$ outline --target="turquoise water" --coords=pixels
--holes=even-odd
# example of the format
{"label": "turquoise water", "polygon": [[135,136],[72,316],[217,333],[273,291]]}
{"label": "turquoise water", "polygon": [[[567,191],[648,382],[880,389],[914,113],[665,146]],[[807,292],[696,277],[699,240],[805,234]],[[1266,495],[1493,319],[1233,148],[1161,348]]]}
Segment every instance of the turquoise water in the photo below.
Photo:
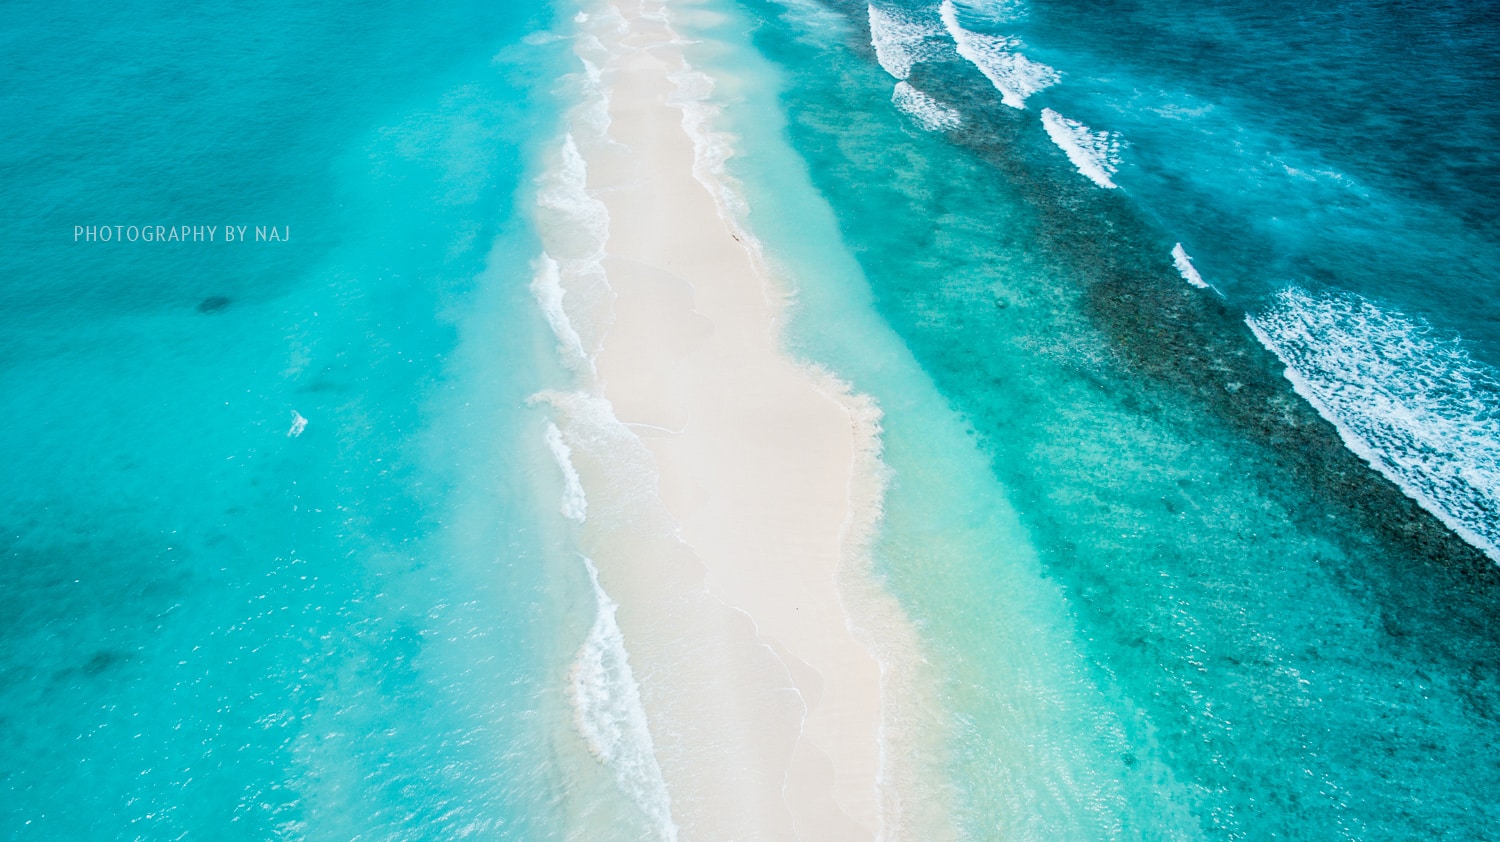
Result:
{"label": "turquoise water", "polygon": [[[549,837],[560,831],[556,722],[567,715],[561,676],[593,613],[583,570],[554,551],[555,496],[542,501],[556,474],[525,398],[550,376],[551,342],[526,289],[535,245],[524,219],[536,135],[555,131],[557,106],[547,90],[563,65],[559,48],[522,39],[552,24],[548,10],[474,3],[436,10],[318,4],[291,9],[139,3],[108,12],[81,4],[13,6],[4,36],[10,58],[0,141],[6,245],[0,258],[4,564],[0,571],[0,827],[8,839]],[[226,225],[282,227],[288,242],[73,242],[73,225]]]}
{"label": "turquoise water", "polygon": [[[1430,400],[1425,421],[1461,436],[1456,455],[1470,458],[1483,527],[1492,403],[1480,311],[1442,322],[1445,313],[1465,311],[1475,275],[1428,279],[1427,298],[1401,297],[1401,266],[1370,261],[1417,242],[1476,267],[1489,266],[1485,232],[1452,230],[1492,198],[1457,174],[1487,159],[1438,159],[1432,187],[1395,217],[1332,201],[1326,186],[1307,193],[1224,177],[1243,161],[1212,159],[1219,170],[1150,170],[1143,113],[1124,120],[1144,82],[1119,67],[1159,69],[1125,40],[1112,64],[1096,63],[1085,33],[1117,27],[1118,10],[1011,4],[961,10],[966,30],[1023,36],[1034,58],[1068,70],[1015,110],[974,64],[958,56],[935,8],[905,9],[913,85],[961,115],[958,127],[904,113],[892,99],[893,75],[871,48],[869,9],[849,3],[812,16],[805,7],[746,3],[759,49],[778,64],[790,138],[857,265],[819,270],[792,242],[805,225],[761,221],[773,250],[803,270],[798,345],[873,392],[887,409],[887,458],[895,475],[880,566],[943,662],[951,781],[959,821],[974,838],[1482,838],[1493,823],[1497,611],[1500,597],[1493,563],[1370,469],[1294,390],[1242,320],[1247,309],[1266,323],[1265,298],[1290,283],[1312,301],[1349,302],[1323,322],[1306,316],[1307,340],[1287,357],[1313,363],[1303,375],[1379,373],[1370,360],[1402,361],[1394,346],[1433,353],[1404,360],[1433,374],[1423,381],[1395,368],[1374,397],[1422,409],[1411,389],[1469,387],[1456,401]],[[811,289],[837,274],[866,293],[963,423],[979,474],[960,448],[932,433],[931,406],[908,404],[861,332],[830,327],[849,317]],[[1118,156],[1110,191],[1087,179],[1045,132],[1042,107],[1114,132],[1093,164]],[[1248,118],[1226,137],[1210,119],[1193,123],[1201,148],[1176,138],[1173,153],[1208,155],[1320,108],[1312,97],[1261,124]],[[1173,89],[1196,65],[1166,63],[1181,75],[1150,80],[1183,98],[1217,80],[1214,103],[1253,97],[1244,67]],[[1187,242],[1219,294],[1186,284],[1170,256],[1176,242]],[[1275,136],[1296,162],[1336,157],[1313,136]],[[1403,221],[1444,213],[1447,240]],[[1312,256],[1338,264],[1337,281],[1298,267]],[[1164,8],[1171,26],[1192,28],[1194,10]],[[1217,212],[1171,201],[1204,190]],[[740,163],[747,182],[774,178],[758,170],[752,152]],[[1134,26],[1163,26],[1146,7],[1132,5]],[[1325,362],[1333,351],[1367,355],[1342,368]],[[1375,180],[1388,161],[1365,160],[1360,177]],[[1337,73],[1343,53],[1305,62]],[[1476,341],[1457,346],[1440,328],[1461,328]],[[1339,213],[1361,221],[1359,231],[1326,222]],[[1274,30],[1278,17],[1262,11],[1253,20]]]}
{"label": "turquoise water", "polygon": [[[921,808],[973,838],[1482,838],[1497,821],[1500,576],[1489,557],[1442,526],[1434,511],[1482,542],[1495,536],[1496,313],[1494,20],[1480,5],[1069,3],[880,7],[906,29],[878,56],[866,4],[740,0],[699,21],[689,58],[716,74],[754,231],[797,291],[790,344],[880,401],[890,485],[875,571],[915,620],[936,702],[903,724],[901,749],[921,754]],[[494,5],[259,8],[27,4],[11,8],[0,142],[0,383],[6,492],[0,499],[0,827],[8,838],[557,838],[588,822],[632,839],[649,835],[605,768],[581,752],[565,692],[569,666],[596,619],[596,596],[557,511],[563,487],[528,395],[568,381],[532,296],[534,168],[557,143],[577,63],[560,40],[572,11]],[[274,225],[287,242],[74,242],[74,225]],[[1212,290],[1189,285],[1172,262],[1180,243]],[[1314,409],[1281,374],[1291,362]]]}

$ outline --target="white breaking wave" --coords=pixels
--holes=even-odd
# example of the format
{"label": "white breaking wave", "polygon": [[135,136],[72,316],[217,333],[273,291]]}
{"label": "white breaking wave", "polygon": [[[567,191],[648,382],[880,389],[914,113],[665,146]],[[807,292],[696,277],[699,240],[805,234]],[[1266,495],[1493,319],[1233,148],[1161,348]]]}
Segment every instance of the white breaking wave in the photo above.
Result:
{"label": "white breaking wave", "polygon": [[1177,243],[1171,253],[1175,266],[1183,278],[1190,284],[1199,288],[1208,289],[1209,285],[1203,280],[1181,243]]}
{"label": "white breaking wave", "polygon": [[593,561],[583,557],[597,602],[596,618],[578,654],[570,676],[577,726],[593,754],[615,771],[617,786],[648,816],[661,839],[676,842],[678,829],[672,817],[668,790],[655,755],[640,689],[630,666],[623,634],[615,616],[619,605],[603,590]]}
{"label": "white breaking wave", "polygon": [[583,66],[583,74],[580,83],[582,94],[575,109],[582,123],[593,131],[600,138],[606,137],[611,124],[610,102],[603,78],[603,70],[599,63],[609,60],[609,52],[597,35],[590,32],[580,32],[574,39],[574,52]]}
{"label": "white breaking wave", "polygon": [[1021,44],[1014,39],[969,31],[958,22],[956,7],[951,0],[944,0],[940,9],[940,15],[945,27],[955,43],[959,54],[976,66],[1001,94],[1004,105],[1024,110],[1027,97],[1057,83],[1061,79],[1056,70],[1047,65],[1033,61],[1015,50]]}
{"label": "white breaking wave", "polygon": [[571,131],[565,137],[558,166],[547,174],[538,193],[538,206],[562,217],[560,225],[554,226],[558,233],[573,233],[559,251],[558,257],[564,260],[589,260],[601,258],[609,229],[609,217],[606,205],[589,193],[587,186],[587,167]]}
{"label": "white breaking wave", "polygon": [[530,288],[559,344],[559,353],[570,368],[586,368],[594,374],[593,360],[567,314],[564,303],[566,293],[561,284],[561,272],[558,262],[549,255],[543,253],[537,262],[537,268]]}
{"label": "white breaking wave", "polygon": [[1459,340],[1441,335],[1425,322],[1381,309],[1356,294],[1314,296],[1295,286],[1281,291],[1270,309],[1246,319],[1254,334],[1287,365],[1286,375],[1297,391],[1337,428],[1345,443],[1466,540],[1500,563],[1500,375],[1472,358]]}
{"label": "white breaking wave", "polygon": [[963,122],[960,112],[943,104],[925,93],[902,81],[895,86],[892,97],[893,103],[902,111],[913,117],[922,127],[930,131],[950,130],[958,127]]}
{"label": "white breaking wave", "polygon": [[575,522],[582,523],[586,520],[587,510],[587,498],[581,483],[581,479],[572,461],[572,452],[555,423],[548,422],[545,433],[545,437],[550,450],[564,478],[564,491],[560,506],[561,513]]}
{"label": "white breaking wave", "polygon": [[298,411],[292,410],[292,423],[286,435],[293,438],[300,436],[307,426],[307,419],[301,415]]}
{"label": "white breaking wave", "polygon": [[734,136],[714,130],[713,126],[722,109],[711,100],[715,84],[713,78],[685,64],[683,69],[668,75],[675,86],[668,103],[683,111],[682,125],[694,146],[694,177],[714,197],[722,215],[728,211],[730,217],[736,217],[747,209],[730,186],[733,182],[727,171],[727,163],[734,153]]}
{"label": "white breaking wave", "polygon": [[899,80],[907,79],[914,64],[931,58],[937,50],[932,40],[941,34],[941,30],[934,26],[909,19],[880,9],[873,5],[868,5],[868,13],[871,35],[871,43],[875,50],[878,62],[890,75]]}
{"label": "white breaking wave", "polygon": [[[608,312],[593,302],[607,301],[612,295],[603,265],[609,230],[609,215],[606,206],[587,190],[587,167],[571,132],[564,139],[557,165],[541,176],[537,197],[539,229],[548,250],[531,287],[561,344],[565,361],[576,368],[586,364],[592,371],[592,356],[608,329]],[[571,311],[565,304],[571,300],[564,291],[580,296]],[[556,276],[549,275],[548,261],[557,265]]]}
{"label": "white breaking wave", "polygon": [[635,433],[618,419],[610,402],[592,391],[576,390],[562,391],[546,390],[532,395],[528,401],[531,405],[547,407],[562,432],[570,449],[570,462],[601,466],[601,471],[591,474],[593,495],[589,507],[589,522],[600,525],[601,529],[624,528],[630,523],[617,520],[630,508],[622,508],[618,501],[636,501],[658,497],[658,475],[654,458]]}
{"label": "white breaking wave", "polygon": [[740,194],[738,181],[729,173],[727,163],[734,153],[734,135],[713,128],[722,110],[711,99],[715,84],[713,78],[684,63],[683,69],[668,75],[675,88],[668,100],[669,104],[682,110],[682,125],[694,146],[693,176],[714,198],[719,215],[740,243],[746,248],[757,267],[764,267],[763,249],[760,242],[743,223],[749,212],[748,206]]}
{"label": "white breaking wave", "polygon": [[[614,774],[616,786],[648,819],[655,839],[675,842],[679,831],[672,815],[669,793],[655,751],[639,683],[633,673],[624,635],[615,615],[619,606],[604,590],[593,560],[583,557],[597,603],[595,619],[572,665],[568,686],[577,729],[592,754]],[[618,420],[608,399],[582,391],[544,391],[531,396],[531,404],[548,407],[556,421],[548,424],[547,440],[565,476],[564,514],[582,522],[587,502],[574,462],[604,468],[591,476],[600,506],[589,506],[590,523],[608,534],[638,527],[637,508],[624,502],[657,497],[655,467],[650,454],[636,436]]]}
{"label": "white breaking wave", "polygon": [[1042,121],[1049,136],[1080,172],[1101,187],[1112,189],[1117,187],[1112,178],[1120,163],[1119,153],[1122,147],[1122,141],[1117,133],[1105,131],[1094,131],[1083,123],[1067,118],[1050,108],[1043,108]]}
{"label": "white breaking wave", "polygon": [[[587,58],[580,57],[580,60],[584,67],[585,77],[589,82],[597,85],[602,82],[602,69]],[[596,42],[598,42],[598,38],[592,35],[586,36]]]}

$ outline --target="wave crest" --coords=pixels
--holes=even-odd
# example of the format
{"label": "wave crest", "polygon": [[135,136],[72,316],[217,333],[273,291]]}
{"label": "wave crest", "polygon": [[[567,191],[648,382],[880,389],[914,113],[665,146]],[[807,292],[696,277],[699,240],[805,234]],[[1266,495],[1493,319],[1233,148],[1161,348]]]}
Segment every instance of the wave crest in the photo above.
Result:
{"label": "wave crest", "polygon": [[908,79],[913,65],[932,57],[937,49],[931,40],[942,33],[937,27],[919,22],[882,10],[871,4],[868,8],[871,42],[881,67],[898,80]]}
{"label": "wave crest", "polygon": [[583,557],[596,599],[596,618],[580,650],[571,673],[571,688],[578,727],[593,754],[615,771],[618,786],[652,821],[661,838],[674,842],[679,831],[671,814],[670,798],[655,754],[638,683],[629,664],[623,633],[616,619],[617,603],[602,589],[597,570],[589,558]]}
{"label": "wave crest", "polygon": [[587,508],[587,498],[581,483],[581,479],[572,461],[572,452],[557,425],[549,421],[545,430],[545,438],[552,454],[564,478],[564,491],[560,506],[561,513],[566,517],[581,524],[586,520]]}
{"label": "wave crest", "polygon": [[912,117],[925,129],[931,131],[951,130],[958,127],[962,121],[961,113],[903,81],[896,85],[892,95],[892,101],[898,109]]}
{"label": "wave crest", "polygon": [[1177,243],[1171,253],[1175,267],[1181,275],[1190,285],[1206,290],[1210,286],[1205,282],[1181,243]]}
{"label": "wave crest", "polygon": [[1113,189],[1118,186],[1112,179],[1120,164],[1120,152],[1124,144],[1117,133],[1105,131],[1095,131],[1081,122],[1067,118],[1050,108],[1043,108],[1042,121],[1049,136],[1080,172],[1101,187]]}
{"label": "wave crest", "polygon": [[1020,42],[1011,38],[974,32],[964,28],[958,20],[957,10],[952,0],[944,0],[940,8],[940,16],[960,55],[976,66],[1001,94],[1003,103],[1011,108],[1024,109],[1027,97],[1060,82],[1060,74],[1048,65],[1033,61],[1017,51]]}
{"label": "wave crest", "polygon": [[1269,310],[1246,319],[1255,335],[1287,365],[1286,375],[1297,391],[1336,427],[1347,445],[1462,537],[1500,563],[1500,375],[1472,358],[1460,340],[1443,336],[1426,323],[1397,312],[1389,312],[1354,294],[1313,295],[1294,286],[1280,292]]}

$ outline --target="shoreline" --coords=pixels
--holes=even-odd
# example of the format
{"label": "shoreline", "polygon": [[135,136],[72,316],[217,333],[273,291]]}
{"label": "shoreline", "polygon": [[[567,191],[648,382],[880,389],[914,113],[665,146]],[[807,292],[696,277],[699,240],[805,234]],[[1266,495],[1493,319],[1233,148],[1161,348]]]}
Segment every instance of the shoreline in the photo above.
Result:
{"label": "shoreline", "polygon": [[[879,838],[902,812],[886,750],[885,694],[893,654],[915,639],[899,606],[868,577],[868,541],[878,525],[883,494],[878,407],[825,371],[793,360],[781,342],[785,297],[742,223],[723,163],[732,153],[728,138],[712,133],[711,79],[689,66],[662,7],[626,16],[610,7],[575,18],[588,98],[574,110],[560,165],[539,194],[544,255],[533,289],[583,390],[542,394],[561,433],[560,467],[582,487],[564,502],[599,592],[599,607],[618,622],[619,653],[603,657],[584,646],[574,678],[579,727],[597,758],[614,767],[620,788],[667,838]],[[580,673],[613,685],[588,689]]]}

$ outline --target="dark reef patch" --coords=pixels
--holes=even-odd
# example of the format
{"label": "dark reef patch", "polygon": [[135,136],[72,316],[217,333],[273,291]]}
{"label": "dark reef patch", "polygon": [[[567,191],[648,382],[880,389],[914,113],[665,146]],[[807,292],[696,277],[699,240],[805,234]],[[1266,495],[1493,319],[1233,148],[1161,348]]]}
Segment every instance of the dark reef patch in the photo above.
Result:
{"label": "dark reef patch", "polygon": [[96,676],[123,662],[127,657],[124,653],[101,649],[93,654],[83,665],[81,669],[84,674],[90,676]]}
{"label": "dark reef patch", "polygon": [[[1366,836],[1436,837],[1478,827],[1497,774],[1484,762],[1500,741],[1500,569],[1345,446],[1336,429],[1293,390],[1279,359],[1257,341],[1244,320],[1257,301],[1232,302],[1186,284],[1171,264],[1174,237],[1124,190],[1103,190],[1078,174],[1039,126],[1040,95],[1025,112],[1004,107],[989,82],[956,56],[915,65],[908,81],[963,112],[964,126],[939,136],[921,131],[887,102],[894,81],[875,65],[862,3],[833,0],[849,24],[845,41],[812,43],[784,26],[779,5],[741,0],[758,19],[756,46],[786,69],[787,133],[837,216],[842,235],[869,280],[876,307],[962,417],[1012,498],[1047,575],[1063,588],[1087,633],[1100,684],[1117,683],[1143,713],[1138,721],[1181,776],[1210,792],[1195,809],[1209,836],[1301,835],[1311,827],[1357,827]],[[1361,749],[1398,730],[1391,760],[1372,764]],[[1293,780],[1289,769],[1312,770],[1337,786]],[[1422,798],[1423,807],[1408,813],[1390,809]]]}

